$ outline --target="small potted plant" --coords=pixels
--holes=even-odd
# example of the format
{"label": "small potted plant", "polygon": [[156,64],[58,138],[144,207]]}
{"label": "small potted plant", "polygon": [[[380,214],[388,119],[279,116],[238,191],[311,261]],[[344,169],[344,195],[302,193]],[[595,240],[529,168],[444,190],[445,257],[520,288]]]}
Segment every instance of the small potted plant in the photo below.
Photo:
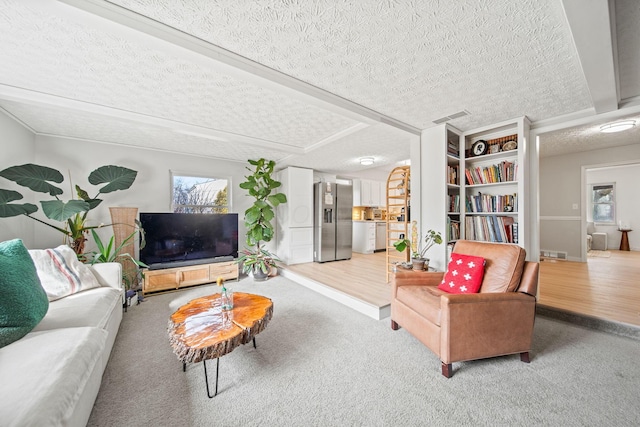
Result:
{"label": "small potted plant", "polygon": [[[148,268],[148,265],[136,259],[130,254],[122,251],[127,245],[138,233],[140,236],[140,248],[145,247],[144,232],[140,225],[136,220],[136,230],[127,237],[119,246],[115,247],[115,236],[111,236],[107,244],[105,244],[94,230],[90,229],[97,247],[97,251],[92,251],[81,255],[80,257],[90,264],[116,262],[121,258],[129,260],[138,268],[135,274],[144,277],[144,275],[139,268]],[[125,308],[130,305],[131,298],[137,295],[137,302],[142,302],[142,297],[133,287],[139,277],[131,277],[124,274],[122,279],[125,290],[125,295],[127,302],[125,302]]]}
{"label": "small potted plant", "polygon": [[265,281],[271,273],[273,268],[277,268],[276,261],[281,261],[268,251],[262,248],[258,251],[246,249],[240,251],[240,255],[237,261],[242,265],[243,273],[247,273],[252,272],[255,281]]}
{"label": "small potted plant", "polygon": [[433,246],[437,244],[441,244],[443,241],[441,233],[430,229],[426,233],[425,237],[422,241],[424,245],[416,244],[412,244],[411,240],[404,238],[393,243],[393,245],[400,253],[411,248],[411,258],[414,270],[423,270],[428,268],[429,260],[426,256],[427,251]]}

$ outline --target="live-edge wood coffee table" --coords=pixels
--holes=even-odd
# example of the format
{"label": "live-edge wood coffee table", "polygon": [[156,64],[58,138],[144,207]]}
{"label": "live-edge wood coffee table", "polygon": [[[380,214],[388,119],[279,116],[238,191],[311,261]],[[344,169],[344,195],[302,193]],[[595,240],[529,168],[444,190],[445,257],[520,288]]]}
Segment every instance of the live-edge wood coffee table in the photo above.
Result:
{"label": "live-edge wood coffee table", "polygon": [[[168,327],[169,340],[174,352],[183,364],[183,371],[186,371],[186,363],[192,363],[203,362],[207,394],[210,399],[218,394],[219,357],[229,353],[241,344],[245,344],[252,341],[255,349],[255,336],[265,329],[273,314],[273,305],[271,299],[258,295],[235,292],[233,298],[233,310],[222,310],[221,294],[214,294],[193,300],[182,306],[170,316]],[[210,395],[206,365],[206,359],[216,359],[216,378],[215,393]]]}

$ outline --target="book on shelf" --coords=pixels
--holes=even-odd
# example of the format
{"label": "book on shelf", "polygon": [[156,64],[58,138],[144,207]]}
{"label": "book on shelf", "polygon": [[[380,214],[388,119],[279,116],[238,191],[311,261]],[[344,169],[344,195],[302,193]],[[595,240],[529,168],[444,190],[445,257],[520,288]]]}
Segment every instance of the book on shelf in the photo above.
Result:
{"label": "book on shelf", "polygon": [[473,240],[506,243],[518,243],[517,234],[517,229],[518,223],[514,221],[514,217],[496,216],[471,216],[465,218],[465,231],[467,240]]}
{"label": "book on shelf", "polygon": [[517,162],[504,161],[500,163],[484,167],[476,166],[478,167],[465,168],[465,174],[468,185],[486,184],[490,183],[509,182],[514,181],[517,176]]}
{"label": "book on shelf", "polygon": [[458,220],[454,220],[450,218],[447,218],[447,240],[450,241],[456,240],[460,239],[460,221]]}
{"label": "book on shelf", "polygon": [[458,144],[452,141],[448,141],[447,148],[447,154],[457,157],[459,157],[458,146]]}
{"label": "book on shelf", "polygon": [[515,212],[517,205],[517,194],[505,195],[497,195],[483,194],[479,192],[477,195],[470,195],[466,197],[465,207],[467,212],[480,213],[492,213]]}
{"label": "book on shelf", "polygon": [[460,196],[456,194],[454,195],[448,195],[448,212],[459,213],[460,211]]}

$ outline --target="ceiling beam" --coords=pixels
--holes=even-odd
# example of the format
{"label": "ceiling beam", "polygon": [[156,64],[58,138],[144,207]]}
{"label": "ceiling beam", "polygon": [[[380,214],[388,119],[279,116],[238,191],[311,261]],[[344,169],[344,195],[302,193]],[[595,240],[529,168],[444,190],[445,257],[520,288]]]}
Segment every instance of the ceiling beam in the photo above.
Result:
{"label": "ceiling beam", "polygon": [[617,69],[617,49],[615,37],[615,17],[613,0],[562,0],[562,3],[591,96],[595,111],[598,114],[618,109],[620,99]]}

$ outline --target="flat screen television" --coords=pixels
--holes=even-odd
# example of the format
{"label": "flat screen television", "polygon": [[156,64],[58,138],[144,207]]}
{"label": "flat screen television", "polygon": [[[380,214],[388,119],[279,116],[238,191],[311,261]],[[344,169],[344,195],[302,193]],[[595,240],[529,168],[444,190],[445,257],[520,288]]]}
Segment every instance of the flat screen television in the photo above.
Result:
{"label": "flat screen television", "polygon": [[173,213],[140,213],[140,221],[145,233],[146,241],[145,247],[140,250],[140,260],[146,264],[152,269],[166,268],[231,260],[238,257],[238,213],[220,214]]}

